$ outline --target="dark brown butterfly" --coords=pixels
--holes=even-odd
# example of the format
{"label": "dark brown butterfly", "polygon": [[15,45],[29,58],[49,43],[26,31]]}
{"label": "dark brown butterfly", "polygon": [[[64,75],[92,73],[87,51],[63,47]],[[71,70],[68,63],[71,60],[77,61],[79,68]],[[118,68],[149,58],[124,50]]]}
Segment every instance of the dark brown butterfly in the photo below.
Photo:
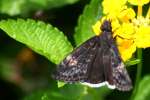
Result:
{"label": "dark brown butterfly", "polygon": [[115,42],[112,36],[112,31],[111,22],[106,20],[105,20],[101,26],[101,28],[102,32],[100,36],[95,36],[91,38],[82,44],[77,48],[61,62],[58,66],[58,68],[54,74],[53,77],[55,79],[69,83],[81,82],[82,83],[88,85],[92,87],[99,87],[105,85],[106,85],[110,88],[114,89],[115,88],[121,91],[129,91],[132,87],[132,83],[130,79],[126,69],[125,68],[121,58]]}

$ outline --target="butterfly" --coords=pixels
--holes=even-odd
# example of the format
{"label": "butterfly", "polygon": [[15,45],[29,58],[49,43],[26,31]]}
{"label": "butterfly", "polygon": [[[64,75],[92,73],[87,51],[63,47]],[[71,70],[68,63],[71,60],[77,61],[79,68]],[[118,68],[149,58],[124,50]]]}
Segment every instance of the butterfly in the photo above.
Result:
{"label": "butterfly", "polygon": [[122,91],[128,91],[132,89],[132,83],[130,78],[128,74],[124,64],[119,53],[118,49],[117,49],[115,41],[112,35],[113,34],[112,30],[111,23],[109,20],[105,20],[102,24],[100,28],[101,28],[101,35],[97,36],[95,36],[86,41],[78,47],[70,54],[59,64],[57,69],[53,75],[53,78],[57,80],[63,81],[69,83],[73,83],[80,82],[91,87],[100,87],[107,84],[108,88],[115,89]]}

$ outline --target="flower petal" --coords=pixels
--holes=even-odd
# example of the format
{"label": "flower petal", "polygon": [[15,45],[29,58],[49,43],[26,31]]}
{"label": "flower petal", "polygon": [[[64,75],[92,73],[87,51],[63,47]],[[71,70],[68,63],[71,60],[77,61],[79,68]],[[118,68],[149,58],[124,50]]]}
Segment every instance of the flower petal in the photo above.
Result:
{"label": "flower petal", "polygon": [[123,38],[128,39],[132,39],[135,32],[134,33],[135,29],[134,31],[134,27],[133,23],[124,23],[115,31],[115,35],[116,34]]}
{"label": "flower petal", "polygon": [[129,20],[134,18],[135,17],[135,13],[133,9],[132,8],[128,8],[126,9],[121,12],[120,13],[118,16],[121,21],[124,22],[129,22]]}
{"label": "flower petal", "polygon": [[97,21],[95,25],[92,26],[93,30],[96,35],[100,35],[101,31],[100,29],[101,23],[100,21]]}
{"label": "flower petal", "polygon": [[124,62],[125,61],[126,61],[131,58],[133,54],[136,50],[136,46],[133,41],[134,40],[122,39],[119,37],[115,38],[117,39],[118,48],[121,56]]}
{"label": "flower petal", "polygon": [[134,40],[136,45],[137,45],[138,48],[145,48],[150,47],[150,26],[140,26],[142,27],[138,27],[140,28],[138,29],[136,34],[135,35],[135,40]]}
{"label": "flower petal", "polygon": [[105,0],[102,2],[103,10],[104,15],[105,14],[109,14],[111,18],[112,17],[114,17],[119,14],[117,13],[120,13],[120,10],[121,12],[123,8],[124,10],[124,6],[127,1],[128,0]]}
{"label": "flower petal", "polygon": [[111,22],[112,27],[112,31],[114,31],[120,27],[120,24],[118,19],[113,19]]}

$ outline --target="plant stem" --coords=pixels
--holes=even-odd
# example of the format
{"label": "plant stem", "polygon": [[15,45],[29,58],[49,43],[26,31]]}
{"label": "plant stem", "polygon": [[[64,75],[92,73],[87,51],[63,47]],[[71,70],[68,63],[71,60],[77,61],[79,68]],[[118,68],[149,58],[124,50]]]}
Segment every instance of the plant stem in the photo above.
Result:
{"label": "plant stem", "polygon": [[137,58],[141,60],[139,64],[137,65],[137,69],[136,80],[136,84],[135,82],[136,86],[135,84],[136,88],[139,82],[141,77],[142,67],[142,49],[138,49],[137,52]]}
{"label": "plant stem", "polygon": [[138,10],[137,14],[138,16],[142,16],[142,6],[138,6]]}
{"label": "plant stem", "polygon": [[136,76],[135,85],[131,98],[131,100],[133,100],[137,90],[139,84],[140,78],[141,80],[142,67],[142,49],[137,49],[137,58],[140,59],[140,63],[137,64],[137,71]]}
{"label": "plant stem", "polygon": [[[142,70],[142,49],[138,48],[137,51],[137,58],[140,59],[140,63],[137,64],[137,71],[136,76],[135,85],[131,98],[131,100],[133,100],[137,91],[137,90],[141,76]],[[138,16],[142,16],[142,6],[138,5],[137,17]],[[140,2],[141,0],[138,1]]]}

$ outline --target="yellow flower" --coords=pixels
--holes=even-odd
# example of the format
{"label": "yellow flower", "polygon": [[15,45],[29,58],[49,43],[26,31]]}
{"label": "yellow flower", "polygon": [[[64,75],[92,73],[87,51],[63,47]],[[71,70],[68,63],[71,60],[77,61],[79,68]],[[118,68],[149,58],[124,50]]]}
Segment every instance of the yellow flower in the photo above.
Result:
{"label": "yellow flower", "polygon": [[[143,5],[148,3],[150,0],[128,0],[129,3],[134,5],[138,5],[138,11],[136,15],[135,11],[130,7],[132,6],[128,7],[127,4],[126,6],[127,0],[104,0],[102,3],[103,8],[103,12],[105,15],[102,19],[97,22],[93,27],[93,29],[95,33],[100,33],[100,26],[104,19],[109,19],[111,20],[113,35],[113,37],[116,37],[116,42],[120,53],[123,60],[126,61],[131,58],[133,54],[136,50],[136,48],[145,48],[150,47],[150,7],[147,13],[146,17],[142,16],[142,7]],[[96,34],[98,35],[100,34]]]}
{"label": "yellow flower", "polygon": [[[131,58],[132,54],[136,51],[136,45],[135,45],[133,40],[123,39],[119,38],[121,37],[116,37],[116,39],[119,51],[124,62],[125,61],[126,61]],[[129,54],[129,52],[130,52],[130,53]]]}
{"label": "yellow flower", "polygon": [[146,4],[150,2],[150,0],[128,0],[128,2],[134,5],[144,6],[142,5]]}
{"label": "yellow flower", "polygon": [[108,14],[111,18],[113,18],[119,14],[117,13],[121,13],[119,12],[126,8],[126,6],[124,6],[127,1],[128,0],[105,0],[102,2],[103,8],[103,12],[104,14]]}

